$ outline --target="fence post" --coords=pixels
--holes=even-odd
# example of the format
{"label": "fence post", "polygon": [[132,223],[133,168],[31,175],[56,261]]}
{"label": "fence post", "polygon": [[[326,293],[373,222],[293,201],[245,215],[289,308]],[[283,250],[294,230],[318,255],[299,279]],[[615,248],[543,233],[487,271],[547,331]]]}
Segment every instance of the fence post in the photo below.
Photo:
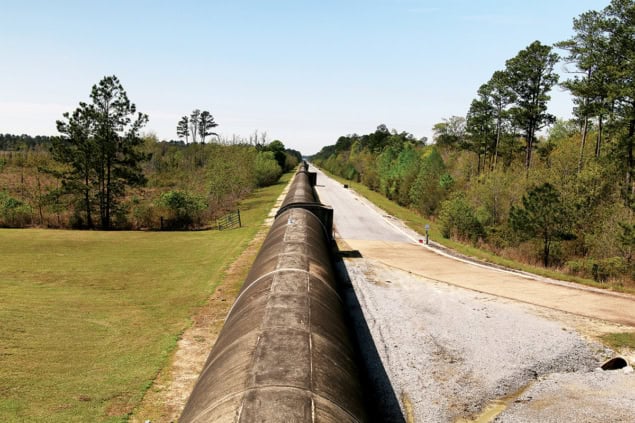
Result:
{"label": "fence post", "polygon": [[237,210],[238,222],[239,228],[242,227],[241,222],[240,210],[238,208]]}

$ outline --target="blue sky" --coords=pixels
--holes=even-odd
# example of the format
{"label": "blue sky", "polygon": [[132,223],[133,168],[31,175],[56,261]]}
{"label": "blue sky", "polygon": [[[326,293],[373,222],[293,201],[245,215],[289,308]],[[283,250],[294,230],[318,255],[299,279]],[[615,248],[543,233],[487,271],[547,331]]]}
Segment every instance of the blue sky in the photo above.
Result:
{"label": "blue sky", "polygon": [[[92,85],[106,75],[117,75],[137,108],[151,117],[146,131],[156,133],[160,139],[176,139],[175,129],[178,119],[195,108],[211,111],[219,124],[218,131],[227,138],[234,134],[246,137],[255,130],[266,132],[269,140],[278,139],[307,155],[335,142],[340,135],[372,132],[379,124],[431,138],[433,125],[452,115],[464,115],[479,86],[521,50],[535,40],[548,44],[571,37],[572,19],[587,10],[602,10],[609,2],[594,0],[373,0],[305,1],[301,0],[165,1],[62,1],[0,0],[0,133],[55,134],[55,120],[88,99]],[[571,102],[567,93],[556,87],[549,111],[561,117],[570,117]]]}

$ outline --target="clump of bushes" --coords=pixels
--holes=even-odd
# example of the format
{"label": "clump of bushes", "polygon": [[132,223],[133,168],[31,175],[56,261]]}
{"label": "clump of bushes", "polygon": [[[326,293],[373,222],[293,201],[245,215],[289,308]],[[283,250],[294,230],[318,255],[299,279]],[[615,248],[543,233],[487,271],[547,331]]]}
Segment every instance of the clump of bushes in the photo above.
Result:
{"label": "clump of bushes", "polygon": [[611,258],[599,259],[591,259],[571,260],[566,263],[569,270],[572,273],[580,276],[592,278],[594,281],[603,283],[613,279],[618,279],[628,271],[628,262],[622,257],[609,257]]}
{"label": "clump of bushes", "polygon": [[162,194],[157,200],[156,203],[164,217],[162,225],[162,229],[186,229],[194,225],[200,225],[203,213],[207,208],[207,204],[204,197],[187,191],[176,190],[172,190]]}
{"label": "clump of bushes", "polygon": [[0,226],[5,227],[14,227],[19,228],[24,227],[30,224],[32,220],[32,207],[12,197],[5,191],[0,191]]}
{"label": "clump of bushes", "polygon": [[442,235],[446,238],[454,237],[460,239],[469,240],[474,243],[485,237],[485,231],[482,225],[476,217],[473,209],[467,201],[462,193],[457,193],[441,204],[440,217]]}
{"label": "clump of bushes", "polygon": [[274,152],[268,151],[261,151],[256,154],[254,168],[255,178],[257,186],[262,187],[274,184],[280,177],[282,173],[282,169],[275,157]]}

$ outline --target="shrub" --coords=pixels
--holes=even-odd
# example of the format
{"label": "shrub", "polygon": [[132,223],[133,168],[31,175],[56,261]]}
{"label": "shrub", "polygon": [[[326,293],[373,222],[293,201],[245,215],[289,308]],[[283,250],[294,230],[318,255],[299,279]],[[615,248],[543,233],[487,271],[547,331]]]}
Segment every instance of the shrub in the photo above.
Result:
{"label": "shrub", "polygon": [[343,176],[345,179],[350,180],[355,180],[355,182],[358,178],[358,173],[354,166],[350,165],[352,164],[347,164],[344,171]]}
{"label": "shrub", "polygon": [[285,151],[285,167],[284,172],[288,172],[296,168],[300,162],[301,156],[297,156],[287,151]]}
{"label": "shrub", "polygon": [[445,201],[441,204],[440,219],[442,235],[446,238],[468,239],[474,242],[481,238],[485,238],[485,232],[483,227],[476,217],[473,209],[467,202],[463,194],[458,194]]}
{"label": "shrub", "polygon": [[134,199],[131,209],[132,219],[132,223],[134,227],[138,229],[145,228],[150,228],[158,226],[157,221],[158,220],[155,215],[155,205],[151,203],[147,203],[139,201],[138,199]]}
{"label": "shrub", "polygon": [[[216,153],[214,160],[210,160],[207,164],[206,171],[206,187],[209,193],[207,201],[210,207],[215,211],[219,209],[225,209],[229,207],[233,207],[234,203],[247,195],[256,185],[256,162],[258,154],[253,147],[237,145],[235,146],[221,147]],[[279,168],[276,161],[276,168]],[[273,158],[272,154],[269,157]]]}
{"label": "shrub", "polygon": [[262,187],[272,185],[276,183],[282,174],[282,169],[275,158],[274,153],[267,151],[262,151],[257,154],[255,162],[255,174],[257,186]]}
{"label": "shrub", "polygon": [[159,207],[163,208],[167,215],[167,219],[163,220],[163,228],[170,229],[184,229],[194,224],[199,225],[202,213],[207,207],[204,197],[196,194],[185,191],[173,190],[162,194],[157,201]]}
{"label": "shrub", "polygon": [[24,227],[31,223],[32,209],[29,205],[22,202],[12,197],[5,191],[0,191],[0,226],[11,227]]}
{"label": "shrub", "polygon": [[572,260],[567,262],[566,264],[568,268],[572,273],[585,277],[590,277],[597,282],[606,282],[611,279],[618,279],[629,273],[628,272],[629,268],[627,261],[621,257],[612,257],[604,259],[596,260],[592,259]]}

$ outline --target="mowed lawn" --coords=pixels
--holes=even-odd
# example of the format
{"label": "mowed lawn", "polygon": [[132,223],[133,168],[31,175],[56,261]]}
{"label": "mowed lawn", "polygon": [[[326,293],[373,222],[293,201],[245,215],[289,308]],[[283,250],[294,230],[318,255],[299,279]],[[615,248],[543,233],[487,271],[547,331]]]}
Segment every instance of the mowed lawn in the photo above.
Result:
{"label": "mowed lawn", "polygon": [[0,422],[26,421],[61,422],[125,421],[161,368],[165,366],[180,334],[190,323],[189,318],[214,290],[228,265],[242,252],[257,231],[290,176],[286,174],[280,184],[259,191],[240,206],[245,227],[230,231],[176,232],[118,232],[0,229]]}

